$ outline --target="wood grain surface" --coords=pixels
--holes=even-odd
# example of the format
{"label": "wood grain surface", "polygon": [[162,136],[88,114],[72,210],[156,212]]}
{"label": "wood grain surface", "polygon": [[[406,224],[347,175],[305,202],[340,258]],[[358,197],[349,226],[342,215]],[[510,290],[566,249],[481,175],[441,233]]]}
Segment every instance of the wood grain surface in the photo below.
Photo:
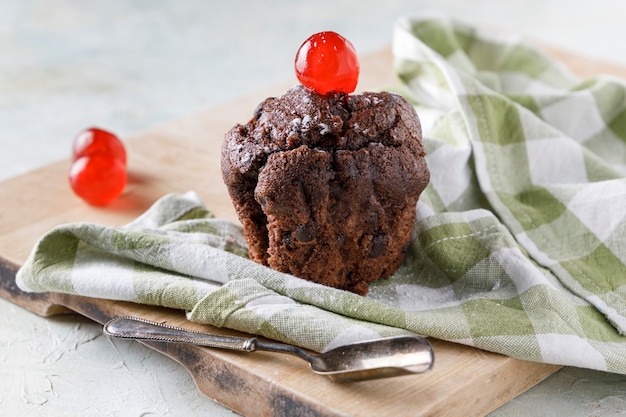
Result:
{"label": "wood grain surface", "polygon": [[[296,82],[289,82],[155,128],[126,140],[129,164],[129,183],[122,197],[106,208],[89,207],[73,195],[67,183],[68,159],[0,183],[0,296],[42,316],[64,313],[77,313],[102,324],[116,316],[133,315],[203,331],[225,334],[238,334],[233,331],[187,322],[183,311],[53,293],[29,294],[21,292],[15,285],[15,273],[39,238],[52,227],[68,222],[85,221],[119,226],[135,218],[166,193],[196,191],[216,216],[236,221],[236,216],[221,179],[219,159],[223,134],[236,123],[247,121],[258,103],[267,96],[279,95]],[[345,384],[338,384],[312,373],[304,361],[288,355],[263,352],[246,353],[151,342],[145,344],[176,360],[187,369],[201,392],[245,416],[441,416],[483,416],[555,372],[560,367],[522,361],[464,346],[431,339],[435,353],[435,368],[427,374]],[[365,90],[394,85],[390,51],[386,49],[363,58],[359,90]],[[585,59],[547,46],[546,52],[564,62],[582,78],[603,72],[626,77],[626,69],[615,65]]]}

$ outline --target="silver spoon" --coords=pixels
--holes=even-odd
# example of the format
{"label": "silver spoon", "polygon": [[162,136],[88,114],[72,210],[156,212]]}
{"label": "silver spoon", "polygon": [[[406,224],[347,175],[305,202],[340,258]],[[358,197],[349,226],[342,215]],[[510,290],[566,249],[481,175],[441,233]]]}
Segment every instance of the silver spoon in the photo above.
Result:
{"label": "silver spoon", "polygon": [[434,356],[431,345],[425,338],[417,336],[399,336],[349,344],[334,348],[318,355],[313,355],[298,347],[286,344],[261,341],[254,337],[242,337],[219,335],[199,332],[172,326],[134,317],[120,317],[106,323],[103,330],[105,335],[121,338],[191,344],[210,347],[251,352],[257,350],[288,353],[300,357],[309,363],[314,373],[325,375],[335,381],[354,381],[398,376],[425,372],[433,368]]}

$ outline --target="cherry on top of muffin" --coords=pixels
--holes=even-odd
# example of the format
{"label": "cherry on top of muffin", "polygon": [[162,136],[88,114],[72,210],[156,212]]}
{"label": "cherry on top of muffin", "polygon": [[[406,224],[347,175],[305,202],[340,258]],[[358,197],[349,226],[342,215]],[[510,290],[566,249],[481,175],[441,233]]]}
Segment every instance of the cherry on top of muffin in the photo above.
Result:
{"label": "cherry on top of muffin", "polygon": [[305,40],[298,50],[295,59],[295,72],[300,83],[306,87],[314,90],[323,96],[331,92],[351,93],[356,89],[360,68],[358,57],[355,49],[351,42],[335,32],[329,31],[324,31],[312,35]]}

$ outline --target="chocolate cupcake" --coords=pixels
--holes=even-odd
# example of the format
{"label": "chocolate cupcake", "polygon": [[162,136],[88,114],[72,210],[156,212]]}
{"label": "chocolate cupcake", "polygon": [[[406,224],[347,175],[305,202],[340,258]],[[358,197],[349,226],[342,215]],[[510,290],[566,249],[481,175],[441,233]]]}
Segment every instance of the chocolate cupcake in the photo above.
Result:
{"label": "chocolate cupcake", "polygon": [[420,123],[414,108],[399,95],[385,92],[356,94],[333,91],[323,94],[301,85],[288,90],[282,97],[265,99],[257,108],[252,119],[245,125],[238,124],[225,135],[221,158],[223,178],[243,227],[251,259],[274,269],[322,284],[362,294],[367,292],[369,282],[392,275],[403,261],[416,217],[416,202],[429,181],[429,173],[424,157]]}

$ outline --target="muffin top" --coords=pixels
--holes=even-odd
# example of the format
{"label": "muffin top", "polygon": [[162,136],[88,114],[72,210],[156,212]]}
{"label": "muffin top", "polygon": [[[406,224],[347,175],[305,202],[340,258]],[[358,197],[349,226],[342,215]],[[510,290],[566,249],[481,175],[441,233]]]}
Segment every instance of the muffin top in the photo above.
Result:
{"label": "muffin top", "polygon": [[412,106],[399,95],[386,92],[368,92],[361,94],[332,93],[323,96],[298,84],[279,98],[267,98],[257,108],[252,119],[245,125],[238,124],[226,134],[222,152],[222,170],[225,183],[230,184],[239,176],[256,176],[271,154],[304,146],[313,149],[332,153],[341,150],[356,150],[380,144],[391,147],[403,147],[415,157],[424,157],[424,152],[421,141],[421,126]]}

